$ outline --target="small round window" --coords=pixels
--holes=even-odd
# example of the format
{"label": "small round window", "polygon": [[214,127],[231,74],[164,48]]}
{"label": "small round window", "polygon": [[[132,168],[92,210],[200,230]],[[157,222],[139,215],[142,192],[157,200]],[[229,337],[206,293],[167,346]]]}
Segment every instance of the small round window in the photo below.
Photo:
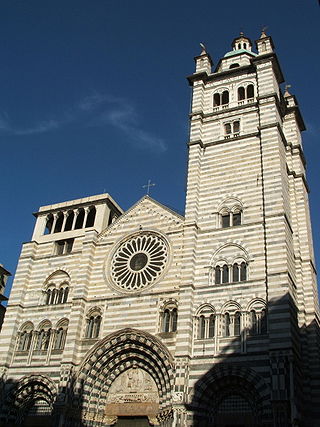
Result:
{"label": "small round window", "polygon": [[111,262],[111,277],[115,285],[121,289],[128,292],[132,292],[140,290],[156,281],[163,272],[167,262],[168,256],[168,249],[166,241],[161,237],[154,233],[149,233],[145,232],[136,236],[129,238],[118,247],[113,256]]}

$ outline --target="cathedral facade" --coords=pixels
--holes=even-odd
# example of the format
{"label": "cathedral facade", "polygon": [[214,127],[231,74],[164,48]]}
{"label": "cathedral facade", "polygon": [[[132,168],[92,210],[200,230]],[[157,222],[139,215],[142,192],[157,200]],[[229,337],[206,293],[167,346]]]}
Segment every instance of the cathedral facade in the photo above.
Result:
{"label": "cathedral facade", "polygon": [[185,216],[180,215],[146,195],[125,213],[108,193],[42,207],[35,214],[36,222],[31,241],[23,245],[2,331],[0,348],[1,390],[0,426],[137,426],[258,427],[315,426],[320,419],[319,308],[308,202],[308,190],[301,139],[304,124],[295,97],[279,86],[285,81],[271,39],[263,31],[254,51],[250,40],[242,34],[233,41],[232,48],[214,67],[204,45],[200,55],[195,58],[195,72],[187,78],[192,90],[188,168]]}

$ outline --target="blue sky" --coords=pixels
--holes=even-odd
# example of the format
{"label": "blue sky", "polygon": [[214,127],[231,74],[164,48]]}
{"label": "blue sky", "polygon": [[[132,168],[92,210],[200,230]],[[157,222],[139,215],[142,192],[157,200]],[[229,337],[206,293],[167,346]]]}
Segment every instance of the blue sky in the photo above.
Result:
{"label": "blue sky", "polygon": [[319,44],[320,9],[317,0],[290,0],[259,2],[253,0],[220,2],[204,0],[198,4],[193,1],[99,0],[53,0],[2,0],[0,7],[0,136],[1,158],[0,262],[14,274],[22,243],[30,240],[34,223],[33,214],[40,206],[108,191],[125,210],[145,194],[142,187],[150,179],[157,184],[151,191],[151,196],[180,212],[184,210],[190,89],[185,77],[194,71],[193,57],[200,53],[199,42],[204,42],[215,63],[229,50],[232,40],[242,31],[253,40],[258,38],[264,25],[273,38],[286,82],[292,85],[291,92],[296,95],[307,127],[304,137],[304,148],[307,159],[315,247],[319,265],[320,248],[319,239],[320,222],[318,212],[320,207],[319,180]]}

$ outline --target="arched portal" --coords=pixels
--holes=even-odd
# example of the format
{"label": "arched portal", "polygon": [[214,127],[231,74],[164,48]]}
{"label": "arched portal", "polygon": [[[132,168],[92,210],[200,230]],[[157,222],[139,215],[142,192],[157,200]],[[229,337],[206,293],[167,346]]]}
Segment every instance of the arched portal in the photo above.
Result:
{"label": "arched portal", "polygon": [[[148,333],[129,328],[117,332],[106,337],[98,343],[89,353],[80,367],[77,376],[73,392],[74,396],[73,407],[70,412],[70,416],[75,419],[78,413],[84,426],[90,420],[90,426],[106,426],[111,425],[120,426],[153,425],[170,426],[172,414],[173,362],[171,354],[163,344],[156,338]],[[77,420],[70,422],[76,424]]]}
{"label": "arched portal", "polygon": [[261,427],[269,424],[271,417],[271,408],[267,407],[270,397],[269,389],[262,378],[252,370],[244,367],[230,365],[220,364],[214,367],[199,379],[194,387],[194,392],[192,401],[188,409],[192,410],[193,414],[193,427]]}
{"label": "arched portal", "polygon": [[48,378],[42,375],[30,375],[22,378],[10,391],[6,397],[4,406],[6,413],[1,413],[0,425],[3,421],[3,425],[12,426],[34,427],[39,426],[52,426],[52,412],[57,393],[55,384]]}

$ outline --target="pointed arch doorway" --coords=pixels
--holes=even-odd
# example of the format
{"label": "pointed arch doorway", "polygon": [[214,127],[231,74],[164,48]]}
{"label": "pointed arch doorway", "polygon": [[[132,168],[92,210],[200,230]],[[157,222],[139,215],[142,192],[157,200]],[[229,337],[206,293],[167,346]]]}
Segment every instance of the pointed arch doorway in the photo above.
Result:
{"label": "pointed arch doorway", "polygon": [[136,427],[153,426],[170,427],[173,421],[172,394],[174,379],[173,371],[174,367],[172,355],[159,339],[146,332],[127,328],[109,335],[104,338],[92,348],[79,368],[73,387],[73,396],[72,403],[66,416],[70,425],[75,425],[88,423],[93,426],[120,426]]}

